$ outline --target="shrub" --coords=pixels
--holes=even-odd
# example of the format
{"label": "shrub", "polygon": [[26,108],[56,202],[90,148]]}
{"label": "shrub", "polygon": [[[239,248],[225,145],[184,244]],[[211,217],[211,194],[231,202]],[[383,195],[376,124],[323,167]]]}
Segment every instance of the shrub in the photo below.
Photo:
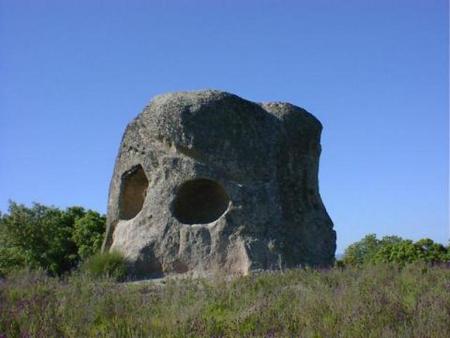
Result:
{"label": "shrub", "polygon": [[402,241],[402,238],[395,236],[386,236],[379,240],[377,239],[375,233],[367,235],[361,240],[352,244],[346,249],[342,260],[345,265],[361,265],[370,262],[381,247],[385,246],[385,245],[397,243]]}
{"label": "shrub", "polygon": [[366,236],[361,240],[350,245],[345,251],[341,264],[346,265],[351,265],[356,266],[371,263],[395,263],[403,265],[420,261],[430,263],[441,263],[450,261],[450,246],[446,247],[427,238],[415,242],[396,236],[385,236],[379,241],[374,233]]}
{"label": "shrub", "polygon": [[9,208],[9,214],[3,215],[0,221],[0,238],[2,247],[7,249],[2,251],[3,258],[12,264],[3,268],[6,270],[12,270],[23,265],[32,268],[42,268],[53,274],[59,274],[70,269],[76,265],[77,261],[77,249],[75,244],[71,239],[71,235],[73,223],[72,215],[67,214],[56,208],[44,206],[36,203],[30,208],[11,202]]}
{"label": "shrub", "polygon": [[36,269],[43,269],[53,275],[59,275],[77,266],[80,261],[99,249],[105,226],[105,218],[97,213],[80,207],[72,207],[65,210],[34,203],[31,208],[11,201],[9,207],[9,213],[0,215],[0,274],[4,275],[18,269],[25,267]]}
{"label": "shrub", "polygon": [[16,270],[18,270],[26,266],[25,258],[18,249],[13,247],[9,247],[0,241],[0,277],[4,277],[8,274]]}
{"label": "shrub", "polygon": [[410,240],[404,240],[398,243],[383,245],[378,251],[373,258],[374,263],[396,263],[402,265],[419,261],[422,261],[430,263],[440,263],[449,261],[447,249],[442,245],[434,242],[430,239],[422,239],[414,243]]}
{"label": "shrub", "polygon": [[110,278],[118,281],[122,281],[126,278],[127,272],[127,263],[125,257],[120,252],[116,251],[100,253],[94,255],[87,259],[85,263],[82,265],[81,270],[85,273],[91,277],[95,279]]}
{"label": "shrub", "polygon": [[100,251],[103,239],[103,235],[105,231],[106,218],[98,213],[90,210],[75,221],[73,235],[72,237],[78,248],[78,253],[81,259],[83,260]]}

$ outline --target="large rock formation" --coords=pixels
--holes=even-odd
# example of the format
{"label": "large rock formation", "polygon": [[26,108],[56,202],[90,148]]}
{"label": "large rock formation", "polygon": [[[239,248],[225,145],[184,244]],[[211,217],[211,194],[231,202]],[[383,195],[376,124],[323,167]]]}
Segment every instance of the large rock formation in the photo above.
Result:
{"label": "large rock formation", "polygon": [[318,189],[318,167],[319,163],[321,124],[315,117],[303,109],[287,103],[254,103],[225,92],[207,91],[173,93],[156,97],[127,127],[121,143],[110,187],[108,210],[108,224],[104,250],[120,250],[129,259],[132,274],[139,276],[152,276],[169,273],[220,271],[245,274],[252,270],[302,266],[326,266],[333,263],[336,237],[332,223],[321,200]]}

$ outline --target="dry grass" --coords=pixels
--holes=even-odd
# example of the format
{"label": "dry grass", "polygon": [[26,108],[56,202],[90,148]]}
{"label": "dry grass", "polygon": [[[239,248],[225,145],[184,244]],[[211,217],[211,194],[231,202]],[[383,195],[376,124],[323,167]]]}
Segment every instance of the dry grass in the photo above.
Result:
{"label": "dry grass", "polygon": [[450,330],[450,268],[442,266],[431,267],[419,264],[402,267],[384,265],[355,268],[321,270],[305,269],[260,274],[228,280],[224,278],[168,280],[163,286],[153,283],[116,283],[108,280],[94,281],[84,275],[76,274],[61,280],[50,278],[40,272],[23,272],[12,276],[0,282],[0,336],[15,337],[146,337],[154,336],[183,337],[205,336],[209,337],[236,336],[282,337],[290,336],[313,337],[448,337]]}

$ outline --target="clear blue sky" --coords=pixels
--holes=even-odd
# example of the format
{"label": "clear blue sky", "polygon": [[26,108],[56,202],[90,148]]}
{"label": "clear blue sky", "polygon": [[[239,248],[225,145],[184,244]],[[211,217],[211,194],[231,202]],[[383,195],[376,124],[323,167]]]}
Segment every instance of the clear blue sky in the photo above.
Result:
{"label": "clear blue sky", "polygon": [[127,122],[137,115],[154,95],[171,91],[211,88],[226,90],[255,101],[288,101],[305,108],[318,117],[323,123],[320,187],[323,200],[334,222],[338,237],[338,252],[370,232],[380,235],[394,234],[413,239],[428,237],[443,243],[449,239],[448,199],[449,129],[448,106],[448,4],[445,0],[271,1],[86,1],[0,0],[0,210],[7,211],[8,199],[27,204],[35,201],[60,207],[79,205],[106,213],[108,186],[122,133]]}

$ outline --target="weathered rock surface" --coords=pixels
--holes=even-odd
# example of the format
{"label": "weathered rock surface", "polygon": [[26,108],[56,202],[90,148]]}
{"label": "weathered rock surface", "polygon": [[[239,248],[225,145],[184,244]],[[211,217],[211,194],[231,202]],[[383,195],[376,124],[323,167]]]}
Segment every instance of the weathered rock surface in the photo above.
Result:
{"label": "weathered rock surface", "polygon": [[110,187],[108,209],[108,227],[103,249],[122,251],[130,262],[131,273],[137,276],[155,276],[170,273],[221,271],[245,274],[252,270],[291,267],[302,265],[325,266],[333,264],[336,238],[332,223],[321,200],[318,189],[318,167],[319,163],[321,124],[314,116],[302,109],[288,103],[254,103],[225,92],[207,90],[195,92],[182,92],[158,96],[127,127],[121,143]]}

